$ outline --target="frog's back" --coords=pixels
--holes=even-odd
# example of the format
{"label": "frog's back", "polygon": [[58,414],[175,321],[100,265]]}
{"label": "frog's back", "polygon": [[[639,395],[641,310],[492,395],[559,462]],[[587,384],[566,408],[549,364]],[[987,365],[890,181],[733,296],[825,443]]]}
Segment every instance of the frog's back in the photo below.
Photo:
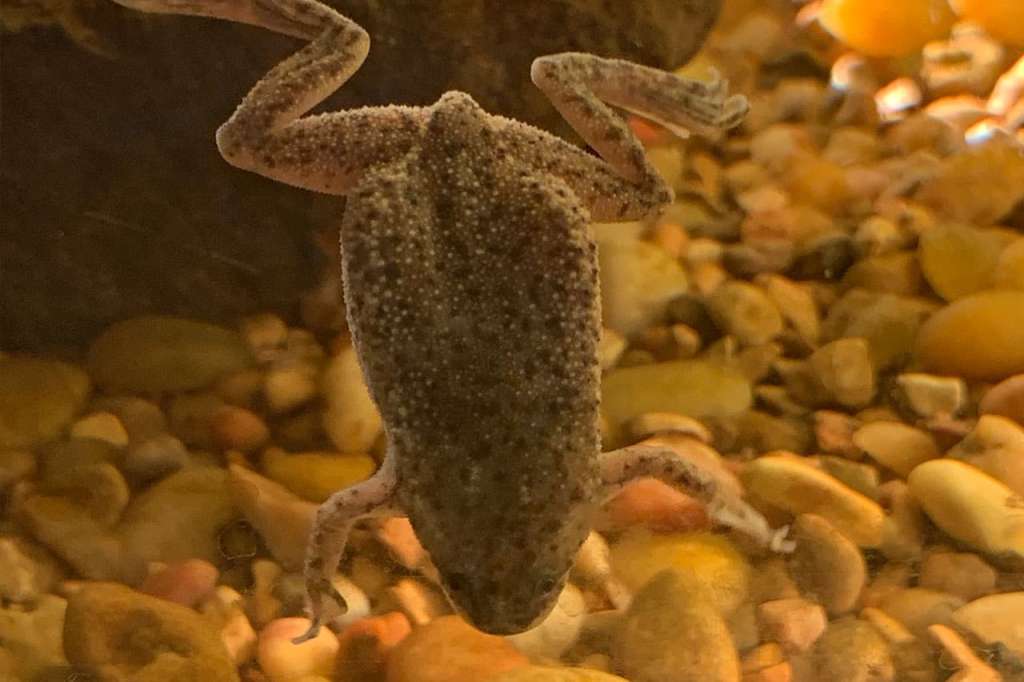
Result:
{"label": "frog's back", "polygon": [[597,481],[596,460],[599,444],[597,429],[599,306],[595,247],[588,233],[586,213],[562,182],[525,173],[507,163],[482,121],[456,107],[435,112],[418,155],[368,178],[351,198],[342,237],[349,316],[370,389],[382,413],[400,481],[399,499],[442,574],[459,573],[462,564],[495,578],[518,560],[564,571],[587,531],[585,520]]}

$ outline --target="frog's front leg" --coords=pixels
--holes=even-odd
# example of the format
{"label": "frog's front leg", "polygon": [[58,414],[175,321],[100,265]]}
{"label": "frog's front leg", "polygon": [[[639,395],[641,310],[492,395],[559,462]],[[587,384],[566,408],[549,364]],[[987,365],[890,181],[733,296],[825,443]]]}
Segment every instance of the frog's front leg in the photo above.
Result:
{"label": "frog's front leg", "polygon": [[333,494],[319,507],[309,540],[304,569],[304,575],[309,605],[310,626],[307,632],[292,641],[297,644],[316,637],[322,624],[337,615],[343,614],[347,608],[344,599],[333,586],[332,581],[344,550],[349,533],[355,522],[363,518],[402,515],[395,502],[397,478],[391,455],[388,455],[376,473],[367,480]]}
{"label": "frog's front leg", "polygon": [[600,454],[599,463],[603,482],[605,499],[614,495],[627,483],[638,478],[655,478],[703,501],[712,520],[748,535],[762,545],[781,552],[793,551],[794,544],[786,539],[787,528],[772,529],[762,515],[741,499],[721,489],[708,473],[682,458],[669,448],[641,445],[635,445]]}

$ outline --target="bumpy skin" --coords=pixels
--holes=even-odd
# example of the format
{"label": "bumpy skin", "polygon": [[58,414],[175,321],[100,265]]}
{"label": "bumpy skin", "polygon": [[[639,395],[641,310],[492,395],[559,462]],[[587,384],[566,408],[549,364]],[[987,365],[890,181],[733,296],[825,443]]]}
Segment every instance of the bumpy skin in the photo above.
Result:
{"label": "bumpy skin", "polygon": [[672,200],[672,193],[650,165],[630,128],[605,102],[638,112],[676,129],[716,130],[737,124],[747,109],[742,97],[726,98],[724,84],[691,81],[627,62],[570,52],[536,59],[531,70],[532,79],[600,158],[530,126],[485,113],[468,95],[450,91],[432,106],[370,108],[301,117],[355,73],[369,50],[369,38],[359,26],[315,0],[123,0],[137,9],[211,16],[258,25],[312,41],[258,82],[216,137],[220,152],[229,163],[293,185],[351,197],[341,233],[345,287],[351,328],[369,388],[384,418],[390,448],[381,469],[369,480],[336,493],[319,509],[304,570],[313,621],[304,642],[344,603],[331,584],[351,526],[363,516],[406,513],[435,564],[452,603],[481,629],[498,633],[519,632],[550,611],[589,527],[594,505],[633,474],[660,476],[729,512],[722,519],[768,543],[773,537],[760,516],[737,501],[722,501],[709,477],[666,451],[643,447],[606,458],[598,453],[598,350],[599,318],[596,250],[586,230],[589,220],[640,218]]}

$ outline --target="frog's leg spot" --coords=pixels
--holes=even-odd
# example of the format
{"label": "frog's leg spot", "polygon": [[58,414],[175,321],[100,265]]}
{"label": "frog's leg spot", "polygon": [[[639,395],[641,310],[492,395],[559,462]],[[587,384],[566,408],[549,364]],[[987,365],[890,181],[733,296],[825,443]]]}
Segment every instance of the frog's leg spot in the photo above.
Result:
{"label": "frog's leg spot", "polygon": [[389,455],[375,475],[363,482],[335,493],[319,507],[309,541],[304,572],[311,624],[306,632],[293,640],[296,645],[316,637],[323,623],[347,611],[345,601],[333,586],[332,580],[345,547],[348,535],[355,522],[361,518],[400,515],[393,500],[398,478]]}
{"label": "frog's leg spot", "polygon": [[607,499],[620,491],[625,484],[635,479],[648,477],[657,479],[703,501],[707,506],[709,515],[714,521],[742,532],[775,551],[785,552],[792,551],[793,543],[785,539],[787,528],[772,529],[763,516],[746,502],[720,489],[711,475],[691,462],[683,459],[670,448],[641,445],[635,445],[599,455],[599,464],[604,486],[603,499]]}

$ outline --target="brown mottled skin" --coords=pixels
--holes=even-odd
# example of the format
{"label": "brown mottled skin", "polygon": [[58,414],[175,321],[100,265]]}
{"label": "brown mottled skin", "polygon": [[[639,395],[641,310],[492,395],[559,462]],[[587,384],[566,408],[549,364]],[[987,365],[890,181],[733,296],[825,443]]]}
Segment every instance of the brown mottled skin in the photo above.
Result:
{"label": "brown mottled skin", "polygon": [[717,491],[708,475],[663,449],[639,446],[600,455],[598,433],[599,368],[596,353],[600,327],[596,249],[588,232],[588,221],[643,217],[671,200],[671,191],[653,169],[627,125],[606,103],[636,111],[676,129],[716,130],[737,124],[747,109],[742,97],[726,98],[722,83],[704,84],[627,62],[571,52],[539,58],[532,65],[531,78],[601,158],[527,125],[485,113],[466,93],[448,92],[433,106],[370,108],[300,117],[349,78],[366,57],[370,39],[358,25],[314,0],[124,0],[138,9],[215,16],[258,25],[313,41],[261,79],[217,135],[218,146],[229,163],[287,183],[350,198],[341,231],[343,273],[350,326],[369,388],[383,415],[389,446],[382,468],[367,481],[336,493],[320,508],[310,542],[305,574],[313,621],[302,642],[345,604],[331,584],[352,523],[365,516],[406,514],[437,567],[443,587],[457,609],[479,628],[496,633],[520,632],[550,611],[589,528],[593,511],[609,493],[636,476],[657,476],[708,501],[713,517],[778,547],[780,539],[752,508]]}

